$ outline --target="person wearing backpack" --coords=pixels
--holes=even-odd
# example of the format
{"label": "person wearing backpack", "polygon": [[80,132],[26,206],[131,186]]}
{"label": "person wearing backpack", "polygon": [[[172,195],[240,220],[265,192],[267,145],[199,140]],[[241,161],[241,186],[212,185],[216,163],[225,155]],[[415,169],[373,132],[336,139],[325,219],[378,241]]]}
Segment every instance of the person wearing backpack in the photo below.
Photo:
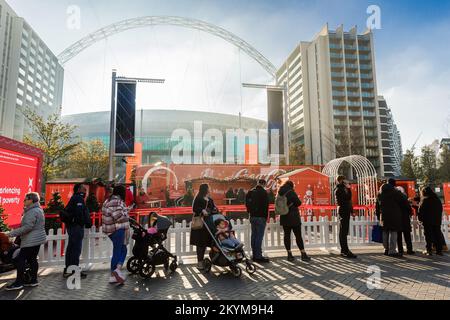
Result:
{"label": "person wearing backpack", "polygon": [[[66,224],[68,239],[68,243],[65,255],[65,267],[63,273],[63,277],[67,278],[75,272],[70,273],[66,270],[71,266],[79,266],[79,262],[82,249],[82,243],[84,236],[84,228],[91,228],[92,224],[89,213],[85,203],[86,191],[86,187],[82,184],[75,184],[73,191],[74,192],[65,209],[65,218],[63,222]],[[87,274],[81,271],[80,275],[82,278],[86,278]]]}
{"label": "person wearing backpack", "polygon": [[251,229],[251,246],[253,254],[253,261],[261,263],[266,263],[270,262],[269,258],[262,256],[262,244],[265,232],[267,220],[269,212],[269,200],[268,195],[265,189],[266,181],[262,179],[260,179],[255,187],[247,193],[245,200],[246,207],[250,217]]}
{"label": "person wearing backpack", "polygon": [[301,232],[301,221],[299,209],[301,205],[301,201],[295,191],[293,182],[288,180],[279,189],[275,202],[275,214],[280,215],[280,224],[283,228],[284,232],[284,244],[288,255],[287,259],[291,262],[295,260],[291,250],[291,233],[293,232],[295,236],[297,245],[301,252],[301,261],[310,261],[311,259],[307,254],[305,250]]}

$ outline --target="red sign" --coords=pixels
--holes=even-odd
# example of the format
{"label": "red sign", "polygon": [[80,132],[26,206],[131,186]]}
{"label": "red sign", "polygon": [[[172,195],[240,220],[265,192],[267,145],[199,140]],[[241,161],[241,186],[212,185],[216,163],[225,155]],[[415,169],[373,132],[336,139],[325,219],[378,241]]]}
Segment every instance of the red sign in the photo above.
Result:
{"label": "red sign", "polygon": [[16,226],[20,223],[23,210],[23,200],[27,192],[37,192],[40,185],[39,177],[40,169],[40,160],[38,156],[34,156],[4,148],[0,148],[0,203],[5,210],[8,225],[12,226]]}

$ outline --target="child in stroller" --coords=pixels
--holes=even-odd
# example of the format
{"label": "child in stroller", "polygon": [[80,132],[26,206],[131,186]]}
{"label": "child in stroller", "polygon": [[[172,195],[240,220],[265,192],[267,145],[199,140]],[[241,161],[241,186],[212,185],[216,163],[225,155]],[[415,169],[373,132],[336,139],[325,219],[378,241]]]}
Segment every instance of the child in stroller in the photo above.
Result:
{"label": "child in stroller", "polygon": [[249,260],[243,248],[245,246],[235,237],[231,223],[226,217],[221,214],[214,214],[205,218],[204,219],[204,225],[208,232],[212,238],[212,242],[211,249],[209,253],[209,258],[204,259],[205,267],[204,271],[209,272],[211,269],[212,265],[224,267],[229,267],[235,277],[240,277],[242,273],[242,269],[238,266],[241,263],[245,264],[246,270],[249,274],[253,274],[256,270],[256,266]]}
{"label": "child in stroller", "polygon": [[235,232],[231,229],[231,224],[223,217],[224,218],[219,217],[215,222],[216,228],[216,237],[221,245],[226,247],[228,249],[233,249],[238,250],[242,248],[244,244],[240,242],[235,236]]}
{"label": "child in stroller", "polygon": [[[169,252],[163,245],[163,241],[167,239],[167,234],[168,230],[172,224],[168,218],[159,215],[153,212],[149,216],[149,227],[147,230],[134,220],[130,218],[130,227],[134,230],[132,238],[136,241],[132,250],[133,256],[128,260],[127,267],[128,271],[134,274],[138,273],[145,278],[150,278],[155,271],[155,267],[158,265],[164,265],[165,270],[170,269],[173,273],[177,268],[177,257]],[[169,264],[171,258],[174,260]]]}

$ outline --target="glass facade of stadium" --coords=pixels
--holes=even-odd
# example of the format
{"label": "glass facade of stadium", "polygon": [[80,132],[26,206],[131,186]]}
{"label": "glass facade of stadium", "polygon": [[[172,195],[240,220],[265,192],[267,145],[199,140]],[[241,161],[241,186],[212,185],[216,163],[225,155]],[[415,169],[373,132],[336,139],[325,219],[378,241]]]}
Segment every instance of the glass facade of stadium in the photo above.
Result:
{"label": "glass facade of stadium", "polygon": [[[267,154],[267,137],[262,142],[258,134],[258,130],[267,130],[267,122],[260,120],[232,115],[206,112],[175,110],[136,110],[136,142],[141,143],[143,151],[142,158],[143,165],[159,162],[172,163],[171,154],[174,147],[180,144],[181,137],[171,137],[175,130],[182,129],[186,130],[190,133],[192,150],[207,130],[212,129],[219,130],[223,136],[223,146],[225,150],[226,144],[226,129],[236,130],[240,128],[245,131],[252,129],[256,130],[256,139],[246,136],[245,145],[257,146],[258,155]],[[105,146],[109,147],[110,111],[86,113],[63,116],[64,122],[77,126],[75,134],[83,141],[99,139],[104,142]],[[246,148],[240,148],[238,143],[234,143],[236,157],[242,156]],[[198,127],[201,123],[201,135],[194,135],[194,125]],[[212,142],[203,140],[203,149]],[[224,149],[223,154],[225,163],[226,153]]]}

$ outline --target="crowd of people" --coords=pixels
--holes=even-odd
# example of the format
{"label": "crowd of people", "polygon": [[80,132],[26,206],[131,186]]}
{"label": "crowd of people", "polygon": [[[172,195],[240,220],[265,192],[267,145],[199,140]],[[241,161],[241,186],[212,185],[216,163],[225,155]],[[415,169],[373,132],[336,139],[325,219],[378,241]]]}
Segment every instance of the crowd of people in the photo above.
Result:
{"label": "crowd of people", "polygon": [[[443,208],[441,201],[430,187],[420,188],[420,195],[410,201],[402,189],[397,187],[395,179],[390,179],[380,188],[376,203],[376,215],[383,231],[383,243],[386,256],[401,257],[404,253],[403,238],[406,244],[406,254],[414,254],[411,237],[411,218],[414,208],[420,221],[423,225],[426,243],[424,254],[431,256],[434,248],[437,255],[441,255],[445,247],[445,238],[441,231]],[[9,290],[17,290],[27,286],[34,287],[38,285],[38,256],[41,246],[46,243],[45,220],[38,193],[27,193],[24,202],[24,210],[20,227],[0,236],[0,249],[6,253],[18,245],[20,249],[14,258],[17,274],[16,280],[5,288]],[[129,193],[123,185],[117,185],[107,190],[107,197],[102,207],[102,230],[111,240],[113,247],[111,261],[109,282],[123,284],[126,278],[122,271],[127,254],[127,245],[130,238],[129,211],[133,208]],[[66,226],[68,241],[65,253],[65,266],[62,277],[68,278],[75,273],[74,267],[79,267],[85,229],[92,226],[88,208],[85,203],[86,187],[82,184],[76,184],[73,189],[73,194],[69,202],[61,214],[61,218]],[[269,263],[270,259],[262,254],[262,246],[269,214],[270,195],[266,190],[266,180],[260,179],[254,188],[240,196],[237,189],[238,199],[246,205],[251,226],[251,249],[253,254],[252,261],[260,263]],[[275,200],[275,212],[280,203],[286,207],[286,211],[280,214],[279,220],[284,232],[284,244],[289,262],[295,261],[291,246],[291,237],[293,233],[303,261],[311,261],[305,250],[301,228],[302,222],[299,209],[302,203],[295,191],[295,186],[291,180],[279,185]],[[339,223],[339,240],[341,255],[346,258],[358,258],[350,250],[347,242],[350,220],[353,212],[351,187],[344,176],[339,176],[334,191],[335,199],[338,207]],[[210,195],[210,187],[206,184],[202,184],[194,200],[192,208],[194,217],[206,217],[221,214]],[[205,269],[204,259],[206,251],[211,244],[211,235],[204,226],[190,231],[190,244],[196,247],[198,269]],[[233,247],[243,246],[228,229],[227,221],[217,220],[217,236],[226,244]],[[25,279],[25,268],[29,269],[30,277]],[[84,278],[88,275],[79,269],[80,277]],[[16,238],[15,244],[9,239]]]}

